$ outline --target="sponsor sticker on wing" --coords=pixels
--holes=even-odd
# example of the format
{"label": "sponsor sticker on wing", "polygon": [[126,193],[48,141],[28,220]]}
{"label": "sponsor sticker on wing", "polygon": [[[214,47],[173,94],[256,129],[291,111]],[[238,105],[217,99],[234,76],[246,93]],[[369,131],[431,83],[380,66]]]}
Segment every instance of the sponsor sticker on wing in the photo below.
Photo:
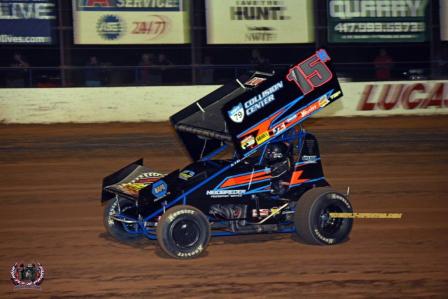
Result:
{"label": "sponsor sticker on wing", "polygon": [[321,108],[319,102],[315,102],[306,108],[300,111],[301,117],[303,118],[311,114],[315,111]]}
{"label": "sponsor sticker on wing", "polygon": [[323,107],[330,103],[330,101],[327,96],[326,94],[322,96],[319,100],[319,106],[322,107]]}
{"label": "sponsor sticker on wing", "polygon": [[332,99],[333,99],[337,97],[341,94],[341,91],[340,90],[336,92],[329,97]]}
{"label": "sponsor sticker on wing", "polygon": [[163,176],[162,174],[154,172],[146,172],[148,173],[143,173],[139,175],[135,178],[133,179],[129,182],[118,185],[117,188],[126,193],[133,196],[137,195],[140,190],[151,184],[158,179]]}
{"label": "sponsor sticker on wing", "polygon": [[268,140],[270,136],[268,131],[266,131],[256,137],[256,140],[257,144],[260,144]]}
{"label": "sponsor sticker on wing", "polygon": [[233,122],[237,123],[241,123],[243,120],[245,115],[244,108],[242,103],[239,103],[239,104],[235,106],[230,110],[228,112],[229,117]]}
{"label": "sponsor sticker on wing", "polygon": [[255,137],[254,139],[253,135],[249,135],[241,141],[241,148],[244,150],[253,147],[255,144]]}
{"label": "sponsor sticker on wing", "polygon": [[256,76],[252,78],[245,82],[244,84],[248,86],[255,87],[266,80],[266,78],[258,77],[257,78]]}
{"label": "sponsor sticker on wing", "polygon": [[279,134],[285,129],[286,129],[286,122],[284,122],[280,124],[273,128],[273,130],[272,130],[274,135],[278,135]]}

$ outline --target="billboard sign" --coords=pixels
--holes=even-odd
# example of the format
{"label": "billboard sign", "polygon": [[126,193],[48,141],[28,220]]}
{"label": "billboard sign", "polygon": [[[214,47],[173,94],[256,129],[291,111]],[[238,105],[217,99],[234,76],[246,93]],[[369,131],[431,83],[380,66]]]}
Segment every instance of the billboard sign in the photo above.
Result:
{"label": "billboard sign", "polygon": [[206,0],[207,36],[207,42],[210,44],[273,44],[296,43],[310,43],[314,41],[314,34],[312,4],[312,0],[272,0],[268,1],[264,0]]}
{"label": "billboard sign", "polygon": [[54,0],[0,0],[0,44],[53,44],[55,41],[53,29],[56,21],[56,9]]}
{"label": "billboard sign", "polygon": [[327,14],[328,26],[328,41],[333,43],[348,42],[423,42],[427,40],[428,0],[332,0],[328,0]]}
{"label": "billboard sign", "polygon": [[333,105],[322,111],[317,114],[318,117],[361,116],[380,116],[403,115],[425,115],[448,114],[448,80],[438,80],[436,81],[402,81],[372,82],[357,82],[341,83],[344,93],[344,97],[342,101],[338,101]]}
{"label": "billboard sign", "polygon": [[183,44],[189,42],[188,19],[188,15],[184,6],[181,0],[148,0],[142,1],[120,0],[73,0],[74,40],[75,44]]}

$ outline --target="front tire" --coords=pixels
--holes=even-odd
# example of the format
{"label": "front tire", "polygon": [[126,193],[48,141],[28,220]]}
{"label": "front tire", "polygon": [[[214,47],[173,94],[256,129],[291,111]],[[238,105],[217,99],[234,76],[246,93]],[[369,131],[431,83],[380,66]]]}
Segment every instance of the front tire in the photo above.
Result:
{"label": "front tire", "polygon": [[157,230],[157,239],[160,246],[165,253],[174,258],[185,259],[194,258],[200,256],[205,250],[209,242],[211,233],[210,230],[210,225],[206,216],[199,210],[191,206],[185,205],[180,205],[168,209],[163,215],[158,223]]}
{"label": "front tire", "polygon": [[353,211],[350,203],[345,196],[328,187],[314,188],[306,192],[298,201],[294,218],[296,232],[303,241],[309,244],[322,245],[332,245],[340,243],[346,240],[352,229],[353,219],[349,218],[330,218],[329,213],[333,212],[352,213]]}
{"label": "front tire", "polygon": [[142,238],[142,234],[134,234],[129,232],[136,231],[138,228],[138,224],[128,224],[114,220],[111,216],[121,213],[137,218],[137,208],[134,201],[123,198],[110,199],[105,205],[103,217],[103,223],[109,235],[118,240],[125,243],[134,241],[138,240]]}

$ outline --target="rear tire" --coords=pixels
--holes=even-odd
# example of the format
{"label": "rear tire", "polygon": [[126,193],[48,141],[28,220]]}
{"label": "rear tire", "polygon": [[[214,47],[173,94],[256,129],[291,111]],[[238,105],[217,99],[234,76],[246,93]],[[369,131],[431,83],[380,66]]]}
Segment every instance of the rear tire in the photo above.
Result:
{"label": "rear tire", "polygon": [[295,225],[297,234],[305,243],[319,245],[332,245],[340,243],[346,240],[352,229],[353,219],[347,218],[329,218],[329,212],[337,212],[352,213],[353,211],[350,203],[346,197],[329,187],[314,188],[306,192],[298,201],[294,218]]}
{"label": "rear tire", "polygon": [[131,216],[137,218],[137,208],[134,201],[123,198],[116,199],[111,199],[105,204],[103,218],[103,223],[109,235],[118,240],[122,242],[132,242],[138,240],[142,238],[142,234],[133,234],[128,232],[127,230],[137,230],[137,224],[127,224],[111,219],[111,215],[112,216],[119,213],[120,210],[122,214],[125,212]]}
{"label": "rear tire", "polygon": [[209,242],[211,234],[210,229],[210,225],[206,216],[199,210],[191,206],[185,205],[179,205],[168,209],[163,215],[158,223],[157,230],[157,239],[160,246],[165,253],[172,257],[180,259],[186,259],[198,257],[204,252]]}

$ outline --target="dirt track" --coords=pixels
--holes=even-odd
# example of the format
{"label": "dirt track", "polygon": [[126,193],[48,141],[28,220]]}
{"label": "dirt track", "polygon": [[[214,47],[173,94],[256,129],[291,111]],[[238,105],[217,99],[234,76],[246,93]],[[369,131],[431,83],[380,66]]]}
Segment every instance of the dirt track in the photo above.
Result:
{"label": "dirt track", "polygon": [[[310,120],[306,127],[318,136],[327,178],[341,192],[350,184],[352,204],[357,212],[403,212],[403,220],[360,220],[356,222],[349,241],[338,246],[318,247],[300,244],[290,235],[267,235],[214,238],[204,257],[195,260],[180,261],[167,258],[160,251],[155,242],[146,240],[131,246],[117,243],[106,235],[102,226],[99,197],[101,178],[118,168],[141,157],[145,157],[145,164],[163,172],[184,166],[188,160],[167,124],[56,125],[52,126],[0,126],[0,274],[0,297],[29,297],[150,298],[171,297],[242,298],[246,297],[339,298],[376,298],[395,297],[448,298],[448,117],[416,118]],[[9,268],[17,261],[39,261],[46,268],[46,277],[41,290],[14,290],[9,278]]]}

